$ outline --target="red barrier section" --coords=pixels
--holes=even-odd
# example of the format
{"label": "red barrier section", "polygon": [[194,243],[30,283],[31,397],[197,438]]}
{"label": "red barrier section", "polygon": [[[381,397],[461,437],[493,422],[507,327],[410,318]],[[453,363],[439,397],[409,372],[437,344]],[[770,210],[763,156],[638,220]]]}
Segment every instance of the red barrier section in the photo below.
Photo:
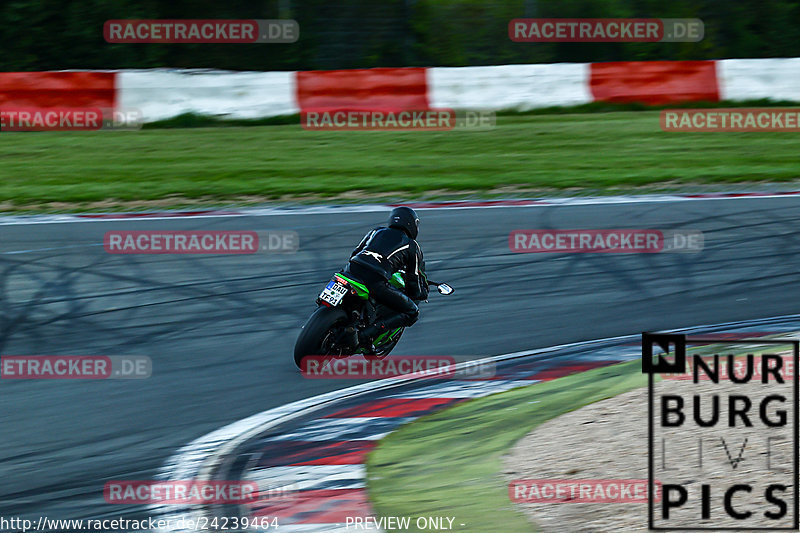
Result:
{"label": "red barrier section", "polygon": [[429,108],[427,91],[426,68],[377,68],[375,69],[297,72],[297,99],[299,108],[304,111],[313,110],[318,111],[347,109],[392,111],[413,110],[421,111]]}
{"label": "red barrier section", "polygon": [[663,62],[616,62],[591,64],[590,88],[595,101],[624,102],[638,102],[655,105],[688,101],[719,101],[719,92],[714,61],[667,61]]}
{"label": "red barrier section", "polygon": [[113,108],[115,103],[115,73],[111,72],[15,72],[11,73],[0,73],[0,107],[31,108]]}

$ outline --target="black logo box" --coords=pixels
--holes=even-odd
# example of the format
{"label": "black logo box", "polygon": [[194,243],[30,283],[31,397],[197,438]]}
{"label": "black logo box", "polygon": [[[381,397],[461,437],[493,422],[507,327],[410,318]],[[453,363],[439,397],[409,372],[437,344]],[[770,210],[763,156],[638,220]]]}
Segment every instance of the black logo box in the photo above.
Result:
{"label": "black logo box", "polygon": [[[655,531],[795,531],[800,529],[800,420],[798,410],[800,388],[798,378],[800,371],[800,340],[754,339],[733,339],[724,337],[702,336],[690,337],[684,334],[671,334],[642,332],[642,372],[648,374],[648,529]],[[654,394],[654,374],[659,373],[686,373],[686,352],[687,344],[710,344],[708,343],[737,345],[770,344],[792,346],[794,364],[793,389],[794,393],[793,432],[794,500],[793,525],[788,527],[759,528],[749,527],[656,527],[654,523],[654,433],[653,416]],[[654,362],[654,347],[659,348],[665,355],[674,352],[674,360],[670,361],[658,354],[658,361]]]}

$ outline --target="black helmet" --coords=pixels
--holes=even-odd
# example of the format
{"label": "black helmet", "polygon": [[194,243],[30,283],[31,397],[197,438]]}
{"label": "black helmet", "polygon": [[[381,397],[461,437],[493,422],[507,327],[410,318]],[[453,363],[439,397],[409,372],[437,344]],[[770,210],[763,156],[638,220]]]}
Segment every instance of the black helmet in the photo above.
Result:
{"label": "black helmet", "polygon": [[388,222],[388,226],[394,228],[403,230],[413,239],[417,238],[420,220],[414,210],[408,207],[402,206],[393,209],[390,214]]}

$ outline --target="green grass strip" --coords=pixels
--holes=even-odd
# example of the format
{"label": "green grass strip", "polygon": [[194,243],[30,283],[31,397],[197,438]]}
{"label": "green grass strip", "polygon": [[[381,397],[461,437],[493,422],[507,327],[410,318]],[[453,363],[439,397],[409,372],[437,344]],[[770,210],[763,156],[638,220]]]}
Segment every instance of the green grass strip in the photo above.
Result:
{"label": "green grass strip", "polygon": [[[782,107],[797,107],[798,103],[791,101],[779,101],[768,99],[756,99],[743,101],[723,101],[711,102],[705,101],[677,103],[662,105],[651,105],[635,102],[597,102],[568,106],[552,106],[520,111],[509,109],[496,111],[497,116],[541,115],[556,114],[601,113],[628,111],[649,111],[665,109],[702,108]],[[156,129],[210,127],[250,126],[269,125],[300,124],[301,114],[295,114],[249,119],[239,119],[193,113],[185,113],[172,118],[149,122],[144,125],[144,129]]]}
{"label": "green grass strip", "polygon": [[110,205],[147,201],[166,207],[186,202],[243,203],[271,200],[320,201],[334,196],[355,201],[378,197],[404,198],[445,197],[460,193],[528,196],[545,194],[637,190],[642,187],[680,190],[688,184],[724,184],[790,181],[800,178],[796,133],[666,133],[660,130],[658,111],[498,116],[496,129],[488,131],[406,132],[356,131],[305,131],[298,125],[207,127],[132,131],[0,133],[0,211],[69,209],[98,202],[109,203],[92,209],[108,209]]}
{"label": "green grass strip", "polygon": [[[594,402],[646,385],[646,376],[642,374],[640,359],[593,370],[474,400],[418,420],[401,428],[381,441],[368,458],[368,492],[379,516],[414,517],[410,531],[418,531],[413,525],[417,516],[455,516],[454,529],[463,532],[483,533],[497,531],[505,533],[530,532],[533,528],[523,515],[514,509],[507,492],[507,483],[501,475],[501,457],[515,443],[541,423]],[[646,420],[646,406],[642,406],[642,421]]]}

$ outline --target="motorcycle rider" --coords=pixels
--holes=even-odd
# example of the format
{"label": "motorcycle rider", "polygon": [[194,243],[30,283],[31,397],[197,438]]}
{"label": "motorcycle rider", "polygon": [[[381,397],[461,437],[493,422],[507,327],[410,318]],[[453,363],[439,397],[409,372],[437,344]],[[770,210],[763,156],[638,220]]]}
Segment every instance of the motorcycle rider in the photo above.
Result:
{"label": "motorcycle rider", "polygon": [[[426,300],[428,296],[428,287],[424,271],[423,253],[416,240],[420,221],[414,210],[408,207],[403,206],[392,209],[386,227],[378,227],[369,232],[354,250],[343,272],[352,276],[366,285],[372,297],[379,303],[397,312],[358,333],[358,345],[370,348],[373,340],[385,332],[413,325],[419,317],[419,309],[415,301]],[[401,268],[405,270],[405,288],[408,295],[389,283],[392,275]]]}

